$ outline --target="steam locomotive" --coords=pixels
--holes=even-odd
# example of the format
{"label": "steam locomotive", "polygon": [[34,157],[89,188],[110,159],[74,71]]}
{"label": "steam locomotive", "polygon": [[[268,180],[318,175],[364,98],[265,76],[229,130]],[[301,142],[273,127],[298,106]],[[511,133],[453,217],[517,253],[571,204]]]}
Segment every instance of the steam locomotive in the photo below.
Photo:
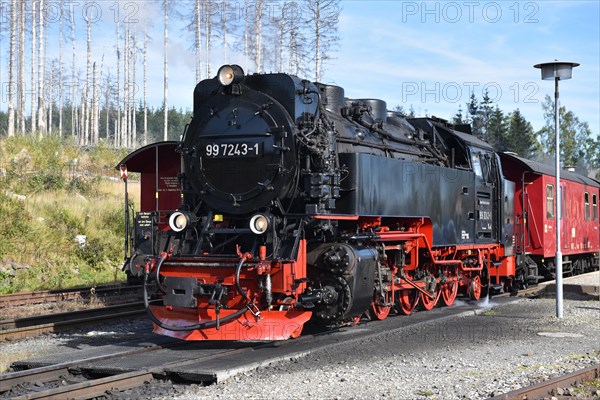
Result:
{"label": "steam locomotive", "polygon": [[[439,303],[450,307],[459,294],[476,300],[489,293],[514,290],[541,278],[541,268],[551,274],[546,261],[531,257],[531,236],[524,235],[528,208],[515,206],[515,197],[525,193],[527,182],[507,179],[507,171],[535,169],[516,156],[496,154],[492,146],[470,134],[469,126],[456,126],[437,118],[406,119],[377,99],[347,99],[341,87],[316,83],[283,73],[246,75],[238,65],[224,65],[215,78],[201,81],[195,88],[193,116],[180,141],[158,142],[131,153],[118,165],[126,182],[128,171],[140,172],[140,211],[131,216],[126,204],[126,272],[131,279],[144,279],[146,289],[153,280],[163,296],[159,304],[150,304],[145,293],[147,311],[157,333],[188,340],[279,340],[297,337],[308,320],[328,327],[354,323],[366,313],[375,319],[385,319],[392,311],[410,315],[419,304],[428,311]],[[599,183],[588,178],[578,182],[594,200],[586,243],[574,257],[581,257],[584,269],[597,268],[599,244],[597,205]]]}

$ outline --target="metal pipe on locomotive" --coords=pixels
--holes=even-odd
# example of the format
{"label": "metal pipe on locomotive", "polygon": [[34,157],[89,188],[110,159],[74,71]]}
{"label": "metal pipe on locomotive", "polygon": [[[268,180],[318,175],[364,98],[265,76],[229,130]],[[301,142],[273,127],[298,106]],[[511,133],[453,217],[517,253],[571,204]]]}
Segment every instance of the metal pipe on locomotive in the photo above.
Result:
{"label": "metal pipe on locomotive", "polygon": [[[135,151],[121,162],[131,171],[141,172],[141,204],[132,228],[131,249],[125,268],[129,276],[155,282],[164,295],[160,305],[146,305],[157,333],[189,340],[273,340],[297,337],[308,320],[330,326],[351,323],[367,312],[375,319],[385,319],[392,309],[409,315],[419,303],[428,310],[439,302],[451,306],[459,292],[476,299],[491,291],[510,290],[515,283],[513,216],[514,182],[504,179],[499,160],[490,145],[440,119],[428,118],[409,120],[387,110],[385,102],[374,99],[346,99],[342,87],[315,83],[285,74],[245,74],[238,65],[224,65],[215,78],[202,81],[195,87],[193,117],[180,142],[160,142]],[[535,280],[536,270],[528,278]]]}

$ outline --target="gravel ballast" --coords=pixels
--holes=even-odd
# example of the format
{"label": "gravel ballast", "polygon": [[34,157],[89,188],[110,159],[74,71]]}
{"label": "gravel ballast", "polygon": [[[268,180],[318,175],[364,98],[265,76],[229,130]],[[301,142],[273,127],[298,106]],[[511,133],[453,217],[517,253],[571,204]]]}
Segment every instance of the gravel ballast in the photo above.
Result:
{"label": "gravel ballast", "polygon": [[325,399],[483,399],[589,366],[600,361],[600,302],[565,300],[564,320],[555,319],[555,299],[524,299],[515,303],[486,309],[480,314],[411,326],[399,332],[337,345],[301,358],[258,369],[212,386],[191,388],[177,399],[217,398],[236,399],[304,399],[308,398]]}

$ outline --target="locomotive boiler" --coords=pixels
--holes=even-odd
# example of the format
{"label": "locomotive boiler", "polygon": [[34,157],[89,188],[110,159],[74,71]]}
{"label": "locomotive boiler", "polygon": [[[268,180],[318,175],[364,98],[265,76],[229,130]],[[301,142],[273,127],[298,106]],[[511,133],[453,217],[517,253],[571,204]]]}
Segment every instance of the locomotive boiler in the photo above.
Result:
{"label": "locomotive boiler", "polygon": [[476,300],[488,292],[510,289],[516,273],[513,246],[514,183],[504,178],[498,157],[490,145],[472,136],[466,126],[455,126],[436,118],[405,119],[378,99],[348,99],[342,87],[311,82],[288,74],[255,74],[246,76],[238,65],[224,65],[215,78],[201,81],[195,88],[193,116],[180,141],[159,142],[137,150],[122,161],[120,168],[141,173],[141,205],[128,229],[126,273],[132,278],[144,279],[146,288],[153,280],[163,296],[161,302],[146,305],[157,333],[189,340],[270,340],[297,337],[308,320],[331,327],[354,322],[367,313],[373,319],[385,319],[391,311],[409,314],[420,304],[427,311],[438,304],[451,305],[459,293]]}

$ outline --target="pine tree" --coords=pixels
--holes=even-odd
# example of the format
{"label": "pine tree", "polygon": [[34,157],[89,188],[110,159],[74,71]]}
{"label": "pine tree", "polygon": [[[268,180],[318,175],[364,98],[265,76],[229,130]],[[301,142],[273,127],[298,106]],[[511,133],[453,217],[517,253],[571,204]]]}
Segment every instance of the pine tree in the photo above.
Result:
{"label": "pine tree", "polygon": [[476,136],[481,138],[483,135],[482,123],[481,112],[479,103],[473,91],[470,96],[470,100],[467,104],[467,121],[471,124],[472,134]]}
{"label": "pine tree", "polygon": [[531,158],[536,154],[539,149],[539,144],[537,141],[532,125],[524,118],[519,109],[517,109],[508,115],[507,119],[508,123],[507,131],[504,139],[504,143],[506,147],[505,151],[517,153],[520,156],[526,158]]}
{"label": "pine tree", "polygon": [[492,138],[489,133],[489,129],[490,119],[494,111],[493,104],[489,96],[487,88],[483,93],[482,100],[480,104],[480,113],[482,128],[482,135],[489,143],[493,143]]}
{"label": "pine tree", "polygon": [[505,138],[507,134],[507,125],[506,118],[500,108],[496,105],[491,114],[488,120],[486,137],[489,143],[493,145],[497,151],[506,151]]}
{"label": "pine tree", "polygon": [[459,125],[467,123],[464,118],[463,116],[463,112],[462,107],[460,104],[457,112],[452,118],[452,123],[455,125]]}

